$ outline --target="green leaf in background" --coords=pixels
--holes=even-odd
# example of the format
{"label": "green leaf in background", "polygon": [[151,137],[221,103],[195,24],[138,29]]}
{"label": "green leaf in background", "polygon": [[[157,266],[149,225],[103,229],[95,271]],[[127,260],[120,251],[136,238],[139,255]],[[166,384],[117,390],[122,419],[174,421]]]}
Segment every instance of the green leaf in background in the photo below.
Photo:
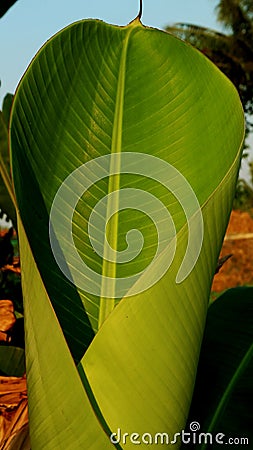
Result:
{"label": "green leaf in background", "polygon": [[7,94],[3,100],[2,111],[0,111],[0,209],[1,215],[6,214],[8,219],[11,219],[14,226],[16,229],[16,219],[15,202],[10,176],[10,162],[8,146],[8,126],[13,95]]}
{"label": "green leaf in background", "polygon": [[[12,170],[18,206],[23,226],[20,251],[22,264],[26,325],[27,373],[28,380],[32,449],[67,447],[63,437],[57,435],[69,422],[76,448],[107,449],[98,441],[106,435],[121,429],[122,433],[168,433],[171,438],[184,427],[189,409],[206,314],[211,283],[231,208],[240,160],[244,129],[243,113],[237,92],[228,80],[202,54],[165,32],[144,27],[137,19],[125,27],[117,27],[94,20],[80,21],[59,32],[39,52],[26,72],[15,96],[11,120],[11,140]],[[136,275],[140,270],[142,275],[121,295],[108,298],[109,278],[115,279],[112,292],[116,292],[122,278]],[[97,442],[79,440],[81,424],[99,433]],[[71,367],[68,347],[78,365],[78,377],[74,365],[58,385],[58,374],[65,371],[65,360]],[[99,179],[85,192],[83,172],[84,163],[89,168],[89,181],[99,173]],[[72,396],[78,396],[78,425],[73,417],[76,413],[66,401],[71,386]],[[84,263],[99,276],[87,278],[87,291],[81,287]],[[51,220],[51,241],[55,246],[60,268],[53,255],[49,235],[49,217],[54,207],[59,222]],[[89,228],[90,215],[99,201],[101,207],[97,224]],[[151,205],[150,197],[158,199],[155,218],[151,219],[144,211]],[[91,228],[97,233],[99,252],[95,252],[90,240]],[[156,255],[159,238],[157,227],[167,231],[162,241],[162,251]],[[119,252],[114,260],[105,244],[104,231],[112,247]],[[136,254],[139,234],[127,234],[135,229],[142,233],[144,245]],[[78,254],[70,260],[66,251],[71,245],[71,238]],[[54,203],[61,187],[66,188],[59,207]],[[120,205],[122,191],[133,207]],[[170,225],[164,220],[164,210],[172,215]],[[127,250],[135,257],[121,263]],[[140,200],[140,190],[149,193],[144,202]],[[182,278],[182,269],[188,265],[192,269]],[[59,414],[55,420],[54,404],[64,417]],[[128,440],[123,448],[131,448],[135,445]],[[128,156],[132,163],[124,170]],[[69,346],[63,345],[62,331]],[[100,166],[98,156],[108,165]],[[169,268],[162,277],[161,267]],[[202,221],[204,225],[204,236],[202,248]],[[145,164],[149,157],[155,164]],[[104,218],[109,220],[104,230]],[[31,279],[34,291],[31,295]]]}
{"label": "green leaf in background", "polygon": [[[252,385],[253,363],[253,324],[252,320],[253,308],[253,287],[241,287],[228,290],[211,305],[208,312],[205,333],[202,346],[194,395],[188,422],[198,421],[201,427],[200,432],[207,433],[212,433],[214,440],[217,433],[223,433],[224,446],[230,438],[247,438],[250,445],[253,441],[252,425],[253,415],[252,409],[253,389]],[[209,439],[206,446],[203,439],[202,444],[191,447],[204,450],[221,447],[214,441],[211,446]],[[238,440],[234,445],[229,445],[229,448],[239,448]],[[240,447],[243,448],[243,440]]]}
{"label": "green leaf in background", "polygon": [[0,348],[0,375],[20,377],[24,375],[25,371],[25,354],[24,349],[18,347],[14,347],[9,345],[2,345]]}
{"label": "green leaf in background", "polygon": [[[6,94],[3,100],[2,109],[3,118],[6,126],[6,128],[8,128],[10,117],[11,110],[13,99],[13,95],[9,93],[7,94]],[[8,164],[9,166],[9,161]]]}

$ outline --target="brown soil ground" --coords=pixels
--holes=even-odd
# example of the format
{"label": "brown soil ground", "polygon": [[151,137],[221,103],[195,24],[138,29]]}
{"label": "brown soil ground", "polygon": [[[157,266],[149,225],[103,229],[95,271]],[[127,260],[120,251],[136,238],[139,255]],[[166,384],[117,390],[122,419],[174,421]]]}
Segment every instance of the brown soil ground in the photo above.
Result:
{"label": "brown soil ground", "polygon": [[220,256],[223,257],[228,254],[232,254],[231,258],[225,262],[219,273],[215,275],[212,287],[212,292],[220,292],[228,288],[243,285],[253,285],[253,211],[245,212],[237,210],[232,212]]}

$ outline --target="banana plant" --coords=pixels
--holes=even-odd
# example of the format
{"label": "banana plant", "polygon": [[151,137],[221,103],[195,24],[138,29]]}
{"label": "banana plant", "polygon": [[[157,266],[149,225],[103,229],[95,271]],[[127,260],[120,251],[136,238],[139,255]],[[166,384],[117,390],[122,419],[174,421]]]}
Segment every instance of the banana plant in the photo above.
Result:
{"label": "banana plant", "polygon": [[31,446],[33,450],[133,448],[137,443],[141,448],[150,443],[162,448],[165,437],[179,449],[179,434],[187,422],[206,316],[211,283],[232,205],[244,136],[244,115],[238,95],[233,85],[203,54],[166,32],[143,26],[140,14],[126,27],[118,27],[96,20],[83,20],[70,25],[51,38],[36,55],[23,77],[15,95],[10,124],[11,165],[18,211],[18,222],[25,318],[26,360]]}

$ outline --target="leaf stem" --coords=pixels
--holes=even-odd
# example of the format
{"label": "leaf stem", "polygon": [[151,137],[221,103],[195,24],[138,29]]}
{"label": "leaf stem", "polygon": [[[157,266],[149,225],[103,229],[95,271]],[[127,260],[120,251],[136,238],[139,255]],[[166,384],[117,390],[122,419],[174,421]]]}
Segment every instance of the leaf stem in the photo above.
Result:
{"label": "leaf stem", "polygon": [[140,21],[142,16],[143,10],[143,0],[140,0],[140,4],[138,16],[137,16],[139,19]]}

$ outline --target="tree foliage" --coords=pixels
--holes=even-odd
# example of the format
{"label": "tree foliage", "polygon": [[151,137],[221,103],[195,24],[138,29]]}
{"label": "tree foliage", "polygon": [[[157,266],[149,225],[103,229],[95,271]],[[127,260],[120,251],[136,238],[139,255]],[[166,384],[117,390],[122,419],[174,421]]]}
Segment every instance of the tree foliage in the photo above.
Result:
{"label": "tree foliage", "polygon": [[253,111],[253,4],[251,0],[220,0],[216,10],[218,19],[224,26],[225,32],[221,33],[210,29],[191,24],[179,23],[171,27],[167,27],[167,30],[189,42],[201,51],[217,65],[230,79],[235,85],[238,91],[246,114],[248,133],[252,127],[251,118]]}

